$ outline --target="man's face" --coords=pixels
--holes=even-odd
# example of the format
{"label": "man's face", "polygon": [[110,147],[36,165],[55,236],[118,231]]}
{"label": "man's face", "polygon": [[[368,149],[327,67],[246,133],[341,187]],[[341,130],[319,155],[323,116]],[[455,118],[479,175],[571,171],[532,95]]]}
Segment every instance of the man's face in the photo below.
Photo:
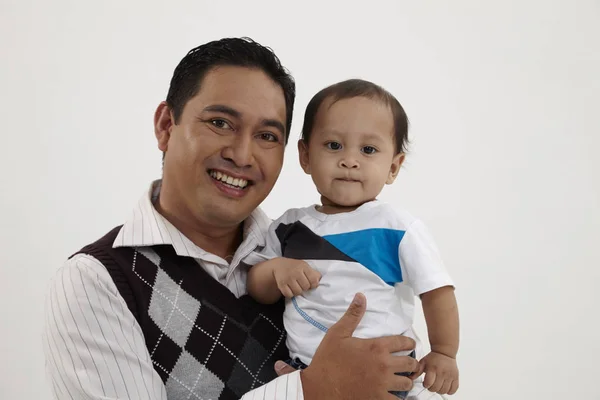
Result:
{"label": "man's face", "polygon": [[165,152],[161,206],[165,203],[180,218],[191,218],[196,221],[181,221],[185,223],[199,223],[221,227],[234,226],[246,219],[271,191],[280,173],[283,161],[285,139],[286,109],[283,89],[261,70],[229,66],[221,66],[209,71],[201,82],[198,94],[189,100],[185,106],[178,124],[173,123],[166,125],[164,136],[160,134],[161,129],[155,128],[160,148]]}

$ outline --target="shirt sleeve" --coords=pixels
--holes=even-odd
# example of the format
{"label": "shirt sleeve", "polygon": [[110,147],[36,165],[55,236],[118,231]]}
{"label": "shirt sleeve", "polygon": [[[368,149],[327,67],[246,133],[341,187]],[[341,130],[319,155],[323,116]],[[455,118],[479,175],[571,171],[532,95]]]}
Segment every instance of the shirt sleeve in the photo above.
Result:
{"label": "shirt sleeve", "polygon": [[276,229],[279,224],[280,218],[270,224],[268,229],[265,235],[265,243],[264,247],[259,251],[255,251],[245,258],[243,261],[249,265],[255,265],[261,262],[267,261],[274,258],[282,257],[281,244],[278,237],[276,233]]}
{"label": "shirt sleeve", "polygon": [[432,236],[429,232],[424,223],[419,220],[415,220],[406,231],[399,246],[399,254],[402,273],[404,280],[413,290],[416,296],[441,287],[454,285],[446,269]]}
{"label": "shirt sleeve", "polygon": [[76,255],[63,266],[54,277],[47,293],[43,341],[47,373],[55,400],[80,399],[132,399],[167,400],[165,387],[160,377],[154,369],[141,328],[118,291],[108,272],[98,260],[86,255]]}
{"label": "shirt sleeve", "polygon": [[281,376],[266,384],[245,394],[241,400],[265,399],[266,400],[304,400],[300,374],[300,370],[295,372]]}

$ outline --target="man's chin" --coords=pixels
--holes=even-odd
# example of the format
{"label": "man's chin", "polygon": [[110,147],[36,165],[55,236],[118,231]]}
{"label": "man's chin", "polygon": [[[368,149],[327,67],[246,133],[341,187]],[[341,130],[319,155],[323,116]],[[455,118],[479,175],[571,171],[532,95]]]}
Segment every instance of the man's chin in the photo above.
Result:
{"label": "man's chin", "polygon": [[239,202],[234,202],[222,201],[218,203],[214,202],[206,211],[205,209],[207,219],[210,220],[211,225],[222,227],[233,227],[240,224],[249,217],[256,207],[256,206],[240,204]]}
{"label": "man's chin", "polygon": [[[211,214],[211,219],[215,225],[227,225],[229,226],[241,223],[250,216],[255,209],[263,202],[267,195],[262,195],[261,185],[253,185],[244,189],[243,194],[236,193],[232,195],[225,190],[225,192],[215,185],[210,197],[210,205],[208,213]],[[206,202],[206,192],[202,193],[198,193],[198,195],[204,197]]]}

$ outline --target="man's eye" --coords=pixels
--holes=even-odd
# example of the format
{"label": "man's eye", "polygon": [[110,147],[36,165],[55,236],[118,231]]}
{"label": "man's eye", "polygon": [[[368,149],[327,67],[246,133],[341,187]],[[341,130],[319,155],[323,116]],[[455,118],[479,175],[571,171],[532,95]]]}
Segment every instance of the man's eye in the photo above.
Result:
{"label": "man's eye", "polygon": [[225,120],[221,119],[214,119],[210,121],[214,126],[220,129],[232,129],[230,125]]}
{"label": "man's eye", "polygon": [[378,150],[371,146],[366,146],[361,150],[366,154],[373,154],[377,152],[377,151]]}
{"label": "man's eye", "polygon": [[278,142],[279,140],[279,138],[275,134],[267,132],[263,133],[262,132],[259,136],[261,139],[270,142]]}
{"label": "man's eye", "polygon": [[326,147],[331,150],[337,150],[341,149],[342,145],[336,142],[330,142],[326,144]]}

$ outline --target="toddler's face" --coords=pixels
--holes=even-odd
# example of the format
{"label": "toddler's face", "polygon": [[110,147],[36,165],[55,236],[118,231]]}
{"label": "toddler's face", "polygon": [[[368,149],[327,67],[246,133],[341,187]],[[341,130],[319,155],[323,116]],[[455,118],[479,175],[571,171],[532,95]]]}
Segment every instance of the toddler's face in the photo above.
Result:
{"label": "toddler's face", "polygon": [[357,207],[366,202],[375,199],[386,183],[390,184],[394,181],[404,158],[404,154],[395,154],[394,131],[393,117],[390,108],[383,102],[362,97],[338,100],[335,104],[329,99],[325,100],[317,113],[308,146],[301,140],[299,144],[300,162],[305,172],[310,174],[322,198],[323,204],[347,207]]}

